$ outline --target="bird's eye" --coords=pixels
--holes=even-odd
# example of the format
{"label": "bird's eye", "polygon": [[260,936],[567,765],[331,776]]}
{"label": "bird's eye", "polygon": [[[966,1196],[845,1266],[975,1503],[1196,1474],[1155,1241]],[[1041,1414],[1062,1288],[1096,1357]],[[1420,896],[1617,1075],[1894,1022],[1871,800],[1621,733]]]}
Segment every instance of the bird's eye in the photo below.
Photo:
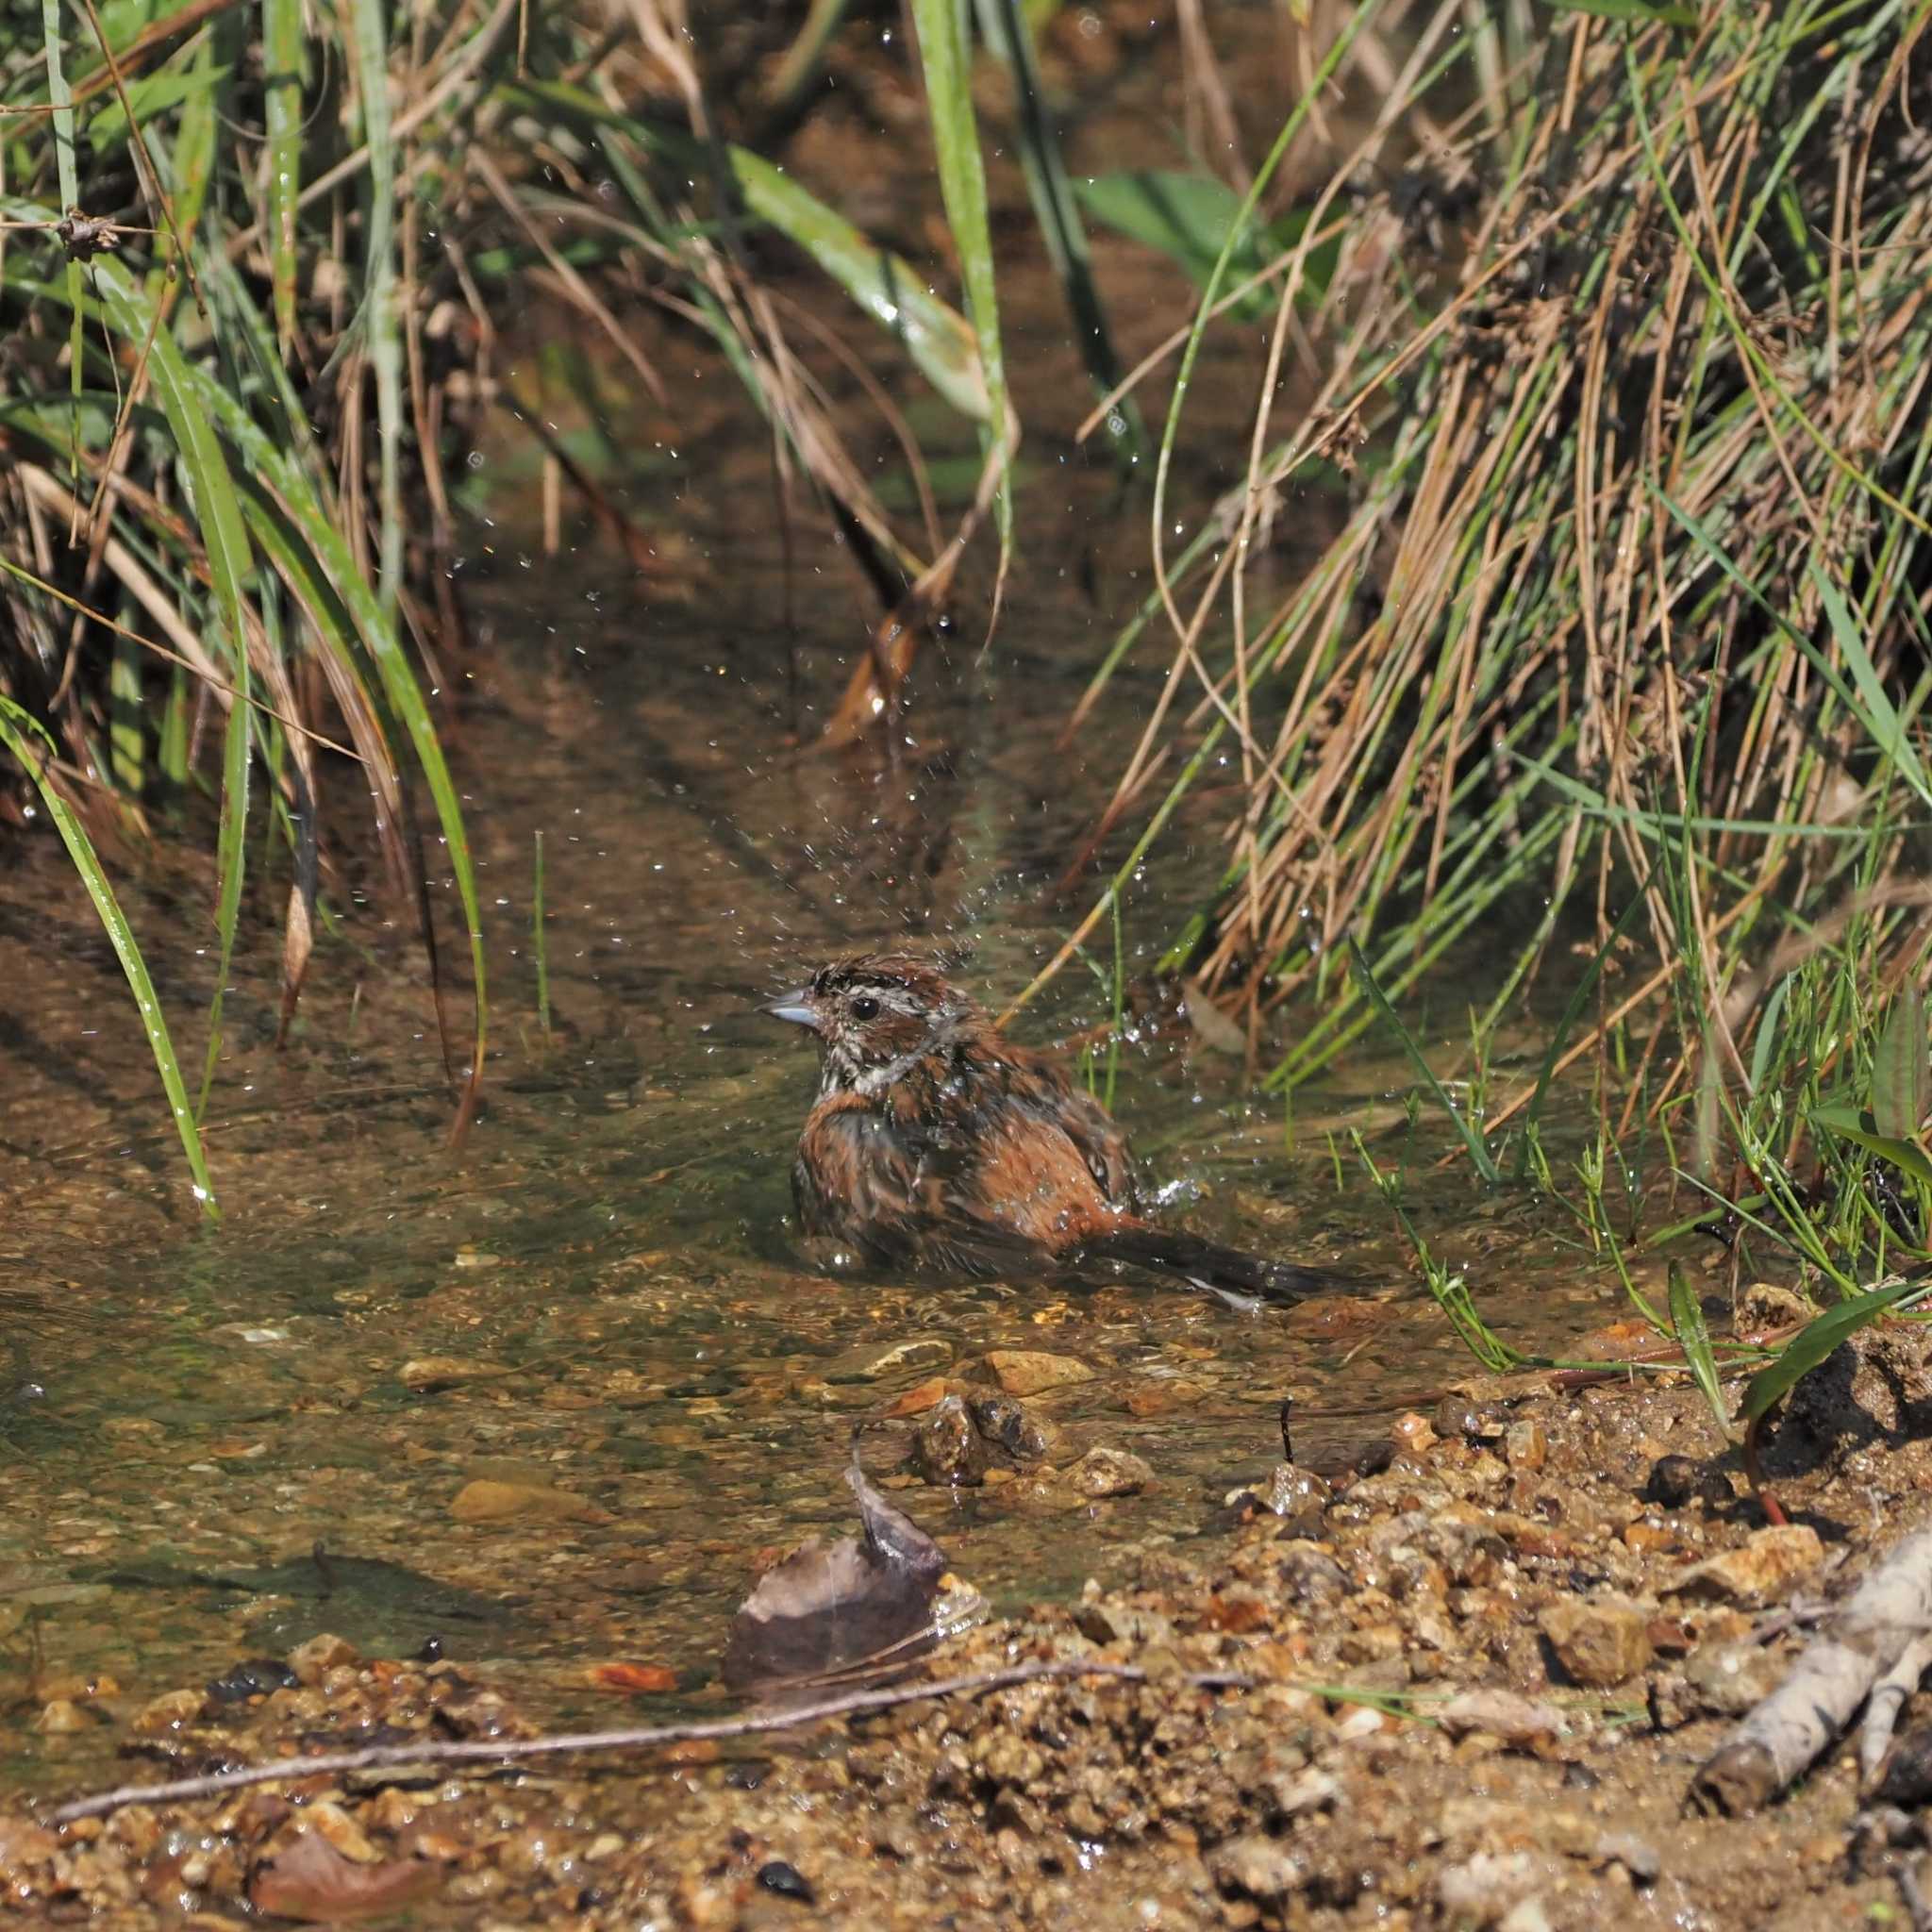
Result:
{"label": "bird's eye", "polygon": [[869,1021],[876,1017],[880,1010],[880,1003],[875,997],[861,995],[850,1001],[850,1010],[854,1018],[862,1022]]}

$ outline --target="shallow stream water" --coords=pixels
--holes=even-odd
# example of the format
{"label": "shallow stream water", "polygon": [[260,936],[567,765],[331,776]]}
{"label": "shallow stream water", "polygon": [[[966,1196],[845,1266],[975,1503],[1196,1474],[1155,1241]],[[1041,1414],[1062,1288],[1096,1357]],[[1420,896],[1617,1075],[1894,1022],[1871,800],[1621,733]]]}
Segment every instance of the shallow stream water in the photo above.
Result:
{"label": "shallow stream water", "polygon": [[[465,591],[478,635],[451,716],[489,921],[494,1040],[484,1112],[456,1153],[424,964],[366,856],[356,788],[340,775],[329,804],[341,870],[325,883],[346,931],[322,944],[290,1049],[273,1050],[277,938],[269,896],[245,932],[209,1120],[222,1226],[199,1224],[117,969],[49,838],[10,857],[0,938],[0,1774],[42,1789],[100,1780],[115,1710],[333,1629],[371,1655],[442,1650],[516,1669],[525,1707],[559,1722],[629,1715],[586,1674],[612,1658],[663,1668],[675,1686],[647,1710],[711,1703],[726,1623],[761,1563],[808,1534],[846,1528],[853,1431],[874,1478],[907,1469],[909,1425],[883,1414],[908,1388],[1010,1346],[1077,1358],[1092,1378],[1037,1399],[1072,1442],[1131,1450],[1156,1473],[1146,1491],[1045,1516],[1010,1506],[998,1487],[895,1492],[997,1608],[1074,1591],[1124,1543],[1217,1535],[1226,1491],[1279,1459],[1281,1403],[1295,1402],[1297,1453],[1318,1462],[1469,1370],[1346,1145],[1359,1124],[1388,1163],[1409,1154],[1413,1212],[1446,1253],[1473,1264],[1487,1316],[1524,1346],[1550,1345],[1600,1317],[1600,1285],[1531,1202],[1474,1193],[1438,1123],[1407,1127],[1400,1058],[1365,1043],[1284,1113],[1179,1024],[1140,1025],[1120,1058],[1115,1107],[1174,1212],[1259,1250],[1348,1266],[1364,1291],[1253,1319],[1144,1283],[1083,1293],[1023,1281],[948,1291],[819,1277],[795,1254],[786,1174],[814,1074],[806,1043],[756,1013],[757,999],[836,950],[911,934],[972,944],[961,976],[994,1002],[1023,986],[1089,899],[1047,894],[1092,821],[1158,689],[1155,656],[1122,678],[1071,750],[1056,739],[1093,661],[1141,592],[1142,529],[1110,525],[1106,476],[1055,476],[1050,443],[1023,510],[1022,561],[988,658],[959,636],[922,659],[896,754],[824,755],[811,741],[864,632],[856,587],[814,534],[786,596],[784,552],[758,449],[709,455],[674,511],[696,531],[672,595],[584,551],[545,561],[507,528],[476,527]],[[198,1065],[210,974],[207,878],[184,860],[117,856],[187,1061]],[[1221,855],[1226,791],[1191,804],[1129,904],[1126,962],[1136,986]],[[1015,1024],[1027,1040],[1062,1042],[1107,1019],[1108,991],[1078,963]],[[575,1500],[498,1523],[460,1521],[451,1506],[477,1479],[551,1486]],[[544,841],[551,1040],[540,1028],[531,925],[535,835]],[[1441,999],[1422,1022],[1448,1052],[1466,1028],[1462,999]],[[447,959],[455,894],[436,881]],[[38,1728],[66,1696],[79,1727]]]}

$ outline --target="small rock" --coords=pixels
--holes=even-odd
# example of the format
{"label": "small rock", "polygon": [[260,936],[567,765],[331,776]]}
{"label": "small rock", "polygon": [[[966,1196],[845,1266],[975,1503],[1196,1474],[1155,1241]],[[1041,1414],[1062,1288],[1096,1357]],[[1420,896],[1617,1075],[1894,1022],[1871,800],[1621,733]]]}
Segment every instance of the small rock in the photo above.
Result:
{"label": "small rock", "polygon": [[1665,1591],[1693,1594],[1759,1608],[1783,1599],[1795,1584],[1817,1570],[1823,1561],[1824,1550],[1817,1532],[1807,1524],[1768,1526],[1754,1532],[1741,1548],[1725,1551],[1690,1566],[1661,1585]]}
{"label": "small rock", "polygon": [[1547,1458],[1547,1441],[1541,1424],[1532,1419],[1525,1419],[1510,1424],[1504,1436],[1504,1458],[1510,1468],[1524,1471],[1541,1470]]}
{"label": "small rock", "polygon": [[952,1345],[941,1337],[913,1336],[887,1343],[870,1342],[846,1351],[821,1368],[824,1378],[832,1383],[876,1380],[896,1370],[951,1363],[954,1353]]}
{"label": "small rock", "polygon": [[1817,1312],[1803,1297],[1789,1289],[1766,1281],[1749,1284],[1738,1298],[1736,1321],[1740,1334],[1748,1329],[1777,1330],[1805,1324]]}
{"label": "small rock", "polygon": [[1631,1831],[1607,1832],[1598,1840],[1595,1850],[1596,1861],[1601,1864],[1621,1863],[1639,1886],[1647,1887],[1655,1883],[1661,1873],[1661,1857],[1654,1845]]}
{"label": "small rock", "polygon": [[1211,1875],[1223,1892],[1262,1901],[1283,1901],[1305,1884],[1306,1867],[1280,1841],[1261,1834],[1250,1834],[1227,1841],[1214,1850],[1208,1861]]}
{"label": "small rock", "polygon": [[1207,1391],[1201,1383],[1182,1377],[1148,1379],[1136,1384],[1127,1391],[1123,1402],[1128,1413],[1139,1419],[1157,1417],[1200,1402]]}
{"label": "small rock", "polygon": [[1552,1603],[1540,1618],[1540,1627],[1566,1674],[1577,1684],[1602,1689],[1620,1685],[1645,1669],[1652,1659],[1648,1613],[1633,1605],[1613,1599],[1571,1599]]}
{"label": "small rock", "polygon": [[346,1640],[331,1633],[319,1633],[291,1652],[286,1664],[300,1684],[311,1687],[320,1683],[330,1671],[342,1666],[352,1666],[359,1662],[359,1653]]}
{"label": "small rock", "polygon": [[1285,1545],[1277,1568],[1278,1581],[1289,1601],[1299,1606],[1333,1604],[1347,1596],[1351,1587],[1346,1574],[1333,1557],[1311,1541],[1296,1541]]}
{"label": "small rock", "polygon": [[1153,1470],[1142,1458],[1131,1453],[1097,1445],[1063,1473],[1064,1480],[1080,1495],[1092,1500],[1137,1493],[1153,1482]]}
{"label": "small rock", "polygon": [[1008,1394],[1023,1397],[1093,1379],[1093,1371],[1076,1358],[1034,1351],[1002,1350],[990,1351],[983,1359],[1002,1390]]}
{"label": "small rock", "polygon": [[1534,1905],[1537,1889],[1557,1876],[1554,1860],[1527,1851],[1505,1853],[1478,1852],[1462,1862],[1441,1868],[1435,1884],[1440,1904],[1453,1922],[1463,1918],[1479,1925],[1496,1924],[1526,1905]]}
{"label": "small rock", "polygon": [[1126,1643],[1138,1649],[1173,1642],[1174,1629],[1171,1619],[1154,1610],[1142,1607],[1119,1594],[1101,1595],[1097,1583],[1089,1578],[1081,1599],[1071,1610],[1075,1626],[1095,1644]]}
{"label": "small rock", "polygon": [[1062,1437],[1058,1425],[1026,1410],[1017,1399],[1004,1395],[976,1397],[970,1405],[974,1424],[983,1438],[1023,1465],[1037,1464],[1050,1460]]}
{"label": "small rock", "polygon": [[929,1484],[944,1487],[975,1486],[983,1482],[986,1471],[986,1449],[964,1403],[958,1395],[947,1395],[918,1428],[914,1450],[920,1472]]}
{"label": "small rock", "polygon": [[541,1515],[555,1520],[600,1523],[610,1521],[607,1513],[583,1497],[546,1485],[480,1479],[466,1483],[452,1501],[449,1511],[457,1522],[474,1524],[499,1522],[525,1516]]}
{"label": "small rock", "polygon": [[175,1732],[199,1721],[206,1702],[200,1690],[182,1689],[163,1693],[150,1701],[132,1718],[129,1728],[138,1735],[152,1737]]}
{"label": "small rock", "polygon": [[1778,1687],[1790,1667],[1770,1646],[1748,1641],[1729,1643],[1707,1643],[1687,1658],[1682,1676],[1700,1712],[1726,1716],[1743,1716]]}
{"label": "small rock", "polygon": [[80,1705],[71,1698],[56,1697],[45,1702],[30,1722],[30,1729],[42,1736],[59,1736],[75,1734],[90,1727],[90,1721]]}
{"label": "small rock", "polygon": [[1314,1766],[1310,1766],[1274,1786],[1271,1795],[1274,1811],[1285,1821],[1335,1807],[1342,1796],[1341,1781],[1331,1773]]}
{"label": "small rock", "polygon": [[302,1817],[306,1828],[316,1833],[341,1856],[355,1863],[373,1864],[380,1861],[382,1855],[346,1810],[333,1801],[317,1801],[303,1807]]}
{"label": "small rock", "polygon": [[1480,1689],[1461,1692],[1438,1709],[1437,1719],[1451,1737],[1457,1738],[1478,1731],[1493,1736],[1509,1747],[1528,1748],[1557,1739],[1565,1729],[1563,1714],[1557,1707],[1501,1689]]}
{"label": "small rock", "polygon": [[945,1375],[935,1375],[901,1392],[882,1412],[887,1419],[898,1420],[927,1412],[938,1406],[952,1391],[952,1385]]}
{"label": "small rock", "polygon": [[1247,1498],[1269,1513],[1291,1520],[1326,1507],[1333,1498],[1332,1485],[1321,1474],[1290,1462],[1276,1464],[1264,1484],[1250,1486],[1231,1492],[1226,1500],[1230,1506],[1241,1507]]}
{"label": "small rock", "polygon": [[415,1392],[424,1393],[504,1375],[508,1372],[503,1364],[483,1360],[432,1355],[405,1361],[398,1372],[398,1377],[405,1387]]}
{"label": "small rock", "polygon": [[1661,1456],[1651,1468],[1643,1491],[1643,1499],[1674,1511],[1684,1507],[1699,1491],[1700,1467],[1692,1457],[1678,1454]]}
{"label": "small rock", "polygon": [[1433,1445],[1438,1440],[1437,1433],[1428,1419],[1416,1412],[1410,1412],[1397,1418],[1390,1427],[1391,1440],[1397,1454],[1417,1454]]}
{"label": "small rock", "polygon": [[1532,1895],[1520,1901],[1507,1912],[1498,1923],[1497,1932],[1551,1932],[1551,1922],[1540,1897]]}
{"label": "small rock", "polygon": [[816,1902],[813,1888],[789,1860],[772,1859],[763,1864],[757,1873],[757,1881],[765,1890],[792,1899],[808,1906]]}
{"label": "small rock", "polygon": [[1497,1424],[1481,1404],[1461,1391],[1452,1391],[1441,1399],[1431,1419],[1431,1424],[1438,1436],[1445,1440],[1461,1440],[1474,1442],[1491,1439],[1500,1432]]}

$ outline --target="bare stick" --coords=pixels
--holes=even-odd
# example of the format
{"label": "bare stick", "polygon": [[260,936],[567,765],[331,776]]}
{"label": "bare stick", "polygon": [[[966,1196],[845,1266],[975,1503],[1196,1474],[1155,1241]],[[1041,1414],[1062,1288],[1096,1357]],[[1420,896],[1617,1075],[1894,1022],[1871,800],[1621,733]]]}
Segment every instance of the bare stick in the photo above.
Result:
{"label": "bare stick", "polygon": [[1921,1530],[1901,1541],[1857,1588],[1826,1629],[1805,1649],[1783,1684],[1750,1712],[1724,1744],[1699,1769],[1691,1783],[1691,1797],[1703,1807],[1735,1815],[1749,1811],[1776,1794],[1837,1740],[1863,1700],[1889,1672],[1902,1671],[1932,1628],[1932,1530]]}
{"label": "bare stick", "polygon": [[[540,1757],[631,1750],[699,1740],[729,1739],[796,1728],[824,1720],[959,1695],[975,1695],[1033,1681],[1094,1675],[1141,1683],[1158,1674],[1135,1665],[1089,1659],[1039,1660],[998,1670],[830,1698],[818,1703],[736,1718],[653,1727],[634,1727],[503,1741],[433,1741],[385,1745],[291,1758],[157,1784],[125,1786],[64,1804],[49,1814],[48,1823],[57,1826],[134,1806],[190,1800],[263,1783],[416,1764],[501,1764]],[[1250,1690],[1259,1681],[1241,1673],[1191,1673],[1177,1679],[1192,1689]]]}
{"label": "bare stick", "polygon": [[1869,1696],[1860,1733],[1859,1762],[1861,1784],[1869,1789],[1874,1781],[1890,1744],[1899,1711],[1932,1663],[1932,1633],[1926,1633],[1913,1641],[1879,1680]]}

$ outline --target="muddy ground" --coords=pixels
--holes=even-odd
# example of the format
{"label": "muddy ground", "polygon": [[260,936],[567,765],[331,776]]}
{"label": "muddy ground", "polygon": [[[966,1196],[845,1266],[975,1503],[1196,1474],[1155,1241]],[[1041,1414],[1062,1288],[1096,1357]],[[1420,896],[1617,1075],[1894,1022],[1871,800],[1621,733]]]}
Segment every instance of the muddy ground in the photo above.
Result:
{"label": "muddy ground", "polygon": [[[394,1911],[408,1924],[759,1928],[818,1923],[856,1926],[1781,1927],[1908,1923],[1891,1851],[1864,1824],[1850,1757],[1830,1757],[1772,1809],[1741,1820],[1697,1815],[1685,1802],[1692,1773],[1801,1645],[1807,1609],[1842,1594],[1878,1551],[1931,1514],[1924,1329],[1900,1324],[1824,1366],[1782,1422],[1766,1466],[1790,1524],[1770,1526],[1691,1386],[1474,1382],[1374,1436],[1330,1474],[1292,1466],[1224,1503],[1199,1541],[1133,1544],[1078,1596],[952,1638],[920,1668],[936,1677],[1049,1657],[1138,1663],[1146,1682],[1038,1682],[745,1740],[468,1774],[428,1769],[300,1780],[50,1828],[25,1805],[0,1815],[0,1901],[34,1922],[130,1928]],[[50,1698],[36,1724],[115,1723],[135,1778],[419,1736],[479,1740],[522,1735],[516,1673],[369,1657],[323,1638],[288,1658],[152,1698]],[[1091,1447],[1072,1465],[991,1466],[1017,1507],[1121,1511],[1158,1472],[1097,1465]],[[914,1436],[908,1466],[885,1478],[913,1517],[943,1511]],[[1191,1673],[1241,1673],[1252,1689],[1201,1690]],[[1024,1403],[1051,1436],[1052,1391]]]}

